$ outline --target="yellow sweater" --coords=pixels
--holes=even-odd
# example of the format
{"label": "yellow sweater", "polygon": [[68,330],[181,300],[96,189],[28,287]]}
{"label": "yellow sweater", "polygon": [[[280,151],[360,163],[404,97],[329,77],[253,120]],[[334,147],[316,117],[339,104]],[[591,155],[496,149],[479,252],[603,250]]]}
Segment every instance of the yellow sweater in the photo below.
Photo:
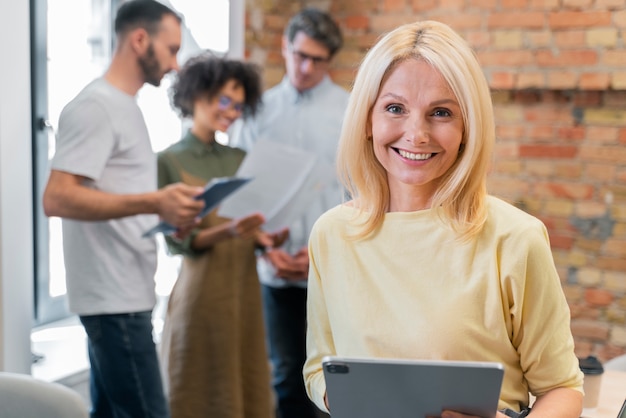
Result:
{"label": "yellow sweater", "polygon": [[344,205],[336,207],[323,215],[314,226],[309,243],[310,264],[308,300],[307,360],[303,371],[308,394],[323,411],[325,384],[320,360],[326,355],[501,362],[506,369],[498,407],[518,410],[529,403],[528,391],[538,396],[556,387],[567,387],[582,391],[583,376],[579,368],[570,327],[570,313],[553,260],[546,228],[539,220],[496,198],[488,197],[488,221],[481,233],[470,242],[460,243],[451,229],[442,224],[435,210],[386,214],[383,225],[374,237],[357,241],[345,239],[345,233],[353,233],[356,210]]}

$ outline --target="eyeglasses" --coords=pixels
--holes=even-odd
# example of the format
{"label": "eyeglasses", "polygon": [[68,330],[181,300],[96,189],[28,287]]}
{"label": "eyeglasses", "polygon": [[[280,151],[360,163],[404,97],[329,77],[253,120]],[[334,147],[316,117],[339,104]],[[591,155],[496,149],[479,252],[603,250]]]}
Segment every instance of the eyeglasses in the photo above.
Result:
{"label": "eyeglasses", "polygon": [[228,96],[224,95],[220,95],[218,98],[218,108],[223,111],[225,110],[232,109],[241,114],[244,110],[245,103],[241,102],[236,102]]}
{"label": "eyeglasses", "polygon": [[292,45],[290,45],[289,48],[290,51],[293,55],[298,65],[300,65],[308,60],[312,63],[314,67],[321,66],[330,62],[330,57],[325,57],[310,55],[301,51],[294,49]]}

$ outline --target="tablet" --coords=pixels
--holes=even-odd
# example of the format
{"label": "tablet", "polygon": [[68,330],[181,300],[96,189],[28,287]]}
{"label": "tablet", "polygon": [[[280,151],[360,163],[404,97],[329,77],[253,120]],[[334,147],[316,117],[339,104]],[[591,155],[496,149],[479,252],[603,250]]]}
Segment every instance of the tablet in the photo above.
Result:
{"label": "tablet", "polygon": [[480,417],[493,418],[496,414],[504,371],[501,363],[422,360],[377,359],[352,358],[329,356],[323,358],[322,365],[327,388],[327,400],[333,418],[413,418],[438,417],[444,408]]}
{"label": "tablet", "polygon": [[619,413],[618,414],[617,418],[626,418],[626,399],[623,403]]}

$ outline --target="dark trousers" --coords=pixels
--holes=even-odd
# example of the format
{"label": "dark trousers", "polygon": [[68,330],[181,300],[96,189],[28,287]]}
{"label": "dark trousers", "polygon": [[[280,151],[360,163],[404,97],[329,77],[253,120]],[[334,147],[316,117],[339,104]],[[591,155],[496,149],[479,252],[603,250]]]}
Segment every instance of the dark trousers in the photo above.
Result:
{"label": "dark trousers", "polygon": [[317,418],[321,412],[309,399],[306,393],[302,373],[303,366],[306,358],[306,300],[307,292],[305,288],[292,287],[278,288],[262,285],[262,292],[269,353],[272,366],[272,383],[276,394],[278,418]]}
{"label": "dark trousers", "polygon": [[80,318],[88,337],[88,350],[91,367],[90,389],[92,403],[91,418],[169,418],[169,413],[164,394],[158,359],[152,333],[151,311],[134,313],[103,315],[81,316]]}

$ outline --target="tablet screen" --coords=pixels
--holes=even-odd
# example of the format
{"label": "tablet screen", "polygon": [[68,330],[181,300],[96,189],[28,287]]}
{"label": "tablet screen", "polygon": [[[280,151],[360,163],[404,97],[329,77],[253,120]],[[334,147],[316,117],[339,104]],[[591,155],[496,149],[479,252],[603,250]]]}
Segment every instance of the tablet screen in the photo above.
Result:
{"label": "tablet screen", "polygon": [[324,357],[323,368],[327,389],[327,398],[333,418],[379,418],[383,417],[410,418],[429,416],[440,416],[442,410],[446,409],[482,417],[495,417],[503,378],[503,366],[499,363],[420,360],[372,359],[337,357]]}

